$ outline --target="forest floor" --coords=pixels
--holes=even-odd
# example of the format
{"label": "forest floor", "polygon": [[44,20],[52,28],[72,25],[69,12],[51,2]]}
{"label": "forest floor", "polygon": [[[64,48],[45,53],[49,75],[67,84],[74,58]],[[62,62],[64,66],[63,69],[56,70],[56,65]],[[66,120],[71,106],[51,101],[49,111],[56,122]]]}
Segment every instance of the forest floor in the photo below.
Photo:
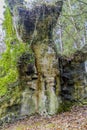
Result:
{"label": "forest floor", "polygon": [[37,116],[33,116],[29,118],[27,118],[25,119],[14,123],[7,126],[2,129],[5,130],[87,130],[87,106],[82,106],[84,107],[80,106],[75,106],[70,110],[72,111],[62,113],[51,117],[43,117],[36,115]]}

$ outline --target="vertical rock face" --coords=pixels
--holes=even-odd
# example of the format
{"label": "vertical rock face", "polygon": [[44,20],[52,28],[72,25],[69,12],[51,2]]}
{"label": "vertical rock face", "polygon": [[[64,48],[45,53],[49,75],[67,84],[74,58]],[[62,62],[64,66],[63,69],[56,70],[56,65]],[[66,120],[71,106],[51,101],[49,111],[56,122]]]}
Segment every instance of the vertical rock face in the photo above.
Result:
{"label": "vertical rock face", "polygon": [[36,66],[38,75],[38,79],[37,90],[38,91],[37,95],[38,109],[39,113],[44,114],[44,113],[53,114],[57,113],[59,105],[59,100],[58,102],[59,97],[57,96],[59,96],[60,86],[59,79],[58,64],[56,55],[54,49],[46,44],[35,44],[37,45],[33,45],[33,48],[36,59]]}
{"label": "vertical rock face", "polygon": [[[18,38],[25,42],[31,43],[30,44],[30,45],[33,51],[34,55],[29,53],[24,53],[19,59],[18,63],[19,79],[20,83],[13,84],[8,88],[11,89],[9,96],[7,94],[6,100],[4,100],[3,96],[0,100],[0,117],[6,116],[5,117],[3,121],[3,123],[5,119],[8,123],[10,117],[10,121],[17,119],[22,116],[26,115],[30,115],[36,113],[38,113],[42,115],[47,114],[52,115],[58,112],[59,109],[59,111],[63,110],[63,107],[69,107],[70,104],[66,105],[67,102],[71,103],[72,102],[76,102],[81,101],[82,103],[84,98],[87,102],[87,45],[83,47],[83,49],[73,55],[73,58],[68,58],[63,56],[59,58],[57,56],[54,47],[54,43],[52,37],[53,28],[54,28],[58,19],[62,6],[62,1],[59,1],[53,5],[49,3],[50,4],[40,4],[36,6],[33,6],[33,8],[26,9],[26,7],[23,7],[23,1],[21,0],[7,0],[8,4],[13,15],[13,20],[16,31]],[[63,102],[64,104],[66,106],[63,106]]]}
{"label": "vertical rock face", "polygon": [[19,77],[21,86],[22,96],[21,105],[20,114],[23,115],[30,115],[35,113],[36,112],[37,102],[36,96],[37,82],[37,77],[38,79],[37,74],[37,72],[36,72],[34,63],[30,63],[30,60],[33,59],[32,55],[29,54],[29,53],[26,53],[22,54],[22,55],[19,60],[18,63]]}
{"label": "vertical rock face", "polygon": [[[87,76],[86,65],[87,57],[87,53],[86,48],[87,50],[87,45],[85,45],[81,51],[79,51],[75,54],[74,55],[75,58],[76,56],[75,61],[76,62],[73,62],[74,60],[71,62],[75,64],[74,71],[75,75],[74,73],[74,81],[75,91],[74,98],[75,98],[80,101],[84,104],[85,101],[87,101]],[[84,49],[85,47],[85,51]]]}
{"label": "vertical rock face", "polygon": [[[60,64],[61,79],[60,83],[61,81],[61,95],[63,102],[65,101],[81,103],[84,104],[84,102],[87,102],[87,73],[86,68],[87,70],[86,65],[87,58],[87,54],[86,47],[87,49],[86,45],[82,50],[76,52],[71,59],[67,57],[61,57],[59,61],[60,61],[59,65]],[[85,47],[85,51],[84,49]]]}
{"label": "vertical rock face", "polygon": [[[11,11],[16,32],[19,39],[20,41],[20,39],[24,42],[29,42],[34,53],[35,61],[36,62],[31,63],[30,56],[32,60],[32,58],[29,54],[25,54],[20,57],[18,65],[19,77],[20,83],[17,84],[17,87],[14,87],[14,89],[12,89],[12,94],[10,94],[9,101],[5,99],[5,100],[1,102],[0,117],[6,116],[4,117],[9,123],[9,117],[11,122],[12,118],[13,118],[13,120],[17,119],[22,116],[26,115],[30,115],[36,113],[38,113],[42,115],[47,114],[53,115],[53,114],[57,113],[60,103],[60,99],[59,95],[60,87],[58,66],[58,62],[54,48],[54,44],[52,40],[52,33],[53,29],[55,26],[62,8],[62,1],[60,1],[52,5],[40,4],[38,7],[38,5],[31,9],[26,9],[23,5],[23,1],[21,0],[6,0]],[[3,123],[4,121],[2,117]]]}
{"label": "vertical rock face", "polygon": [[35,6],[34,8],[29,10],[22,6],[15,6],[15,10],[13,11],[15,27],[20,38],[21,39],[25,42],[31,42],[36,41],[34,42],[38,41],[47,40],[52,40],[52,31],[55,26],[59,15],[61,11],[62,5],[62,1],[58,1],[60,2],[55,3],[55,5],[50,5],[52,6],[44,4]]}
{"label": "vertical rock face", "polygon": [[[32,106],[32,104],[28,106],[26,106],[26,102],[24,105],[21,106],[23,107],[21,112],[27,113],[24,109],[28,109],[30,106],[30,110],[33,107],[35,111],[43,115],[44,114],[52,114],[50,115],[57,113],[59,106],[60,103],[58,102],[60,101],[59,96],[60,87],[59,78],[58,66],[58,62],[54,48],[53,49],[54,44],[52,40],[52,33],[53,29],[55,26],[58,18],[61,11],[62,5],[62,1],[58,1],[58,2],[52,5],[49,5],[43,4],[35,6],[33,9],[26,9],[21,7],[17,7],[16,10],[16,12],[13,12],[15,23],[15,27],[20,38],[25,42],[26,42],[30,41],[35,58],[35,63],[37,74],[37,79],[34,85],[34,83],[33,82],[32,86],[30,81],[27,83],[31,86],[28,87],[34,88],[33,86],[35,86],[36,87],[32,96],[30,92],[29,94],[32,98],[32,102],[34,102],[34,106]],[[25,96],[26,95],[25,92],[23,96],[23,100],[27,100]],[[36,101],[33,100],[35,99],[34,97],[36,94]],[[28,101],[30,100],[29,96],[28,98]],[[32,113],[31,111],[30,115]]]}

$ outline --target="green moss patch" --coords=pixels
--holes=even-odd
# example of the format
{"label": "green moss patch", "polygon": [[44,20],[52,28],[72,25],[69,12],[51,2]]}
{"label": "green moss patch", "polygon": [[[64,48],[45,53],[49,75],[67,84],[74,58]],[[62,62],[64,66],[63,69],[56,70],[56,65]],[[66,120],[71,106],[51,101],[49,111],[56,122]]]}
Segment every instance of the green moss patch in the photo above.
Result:
{"label": "green moss patch", "polygon": [[4,17],[5,17],[4,23],[3,24],[3,28],[4,28],[6,33],[5,37],[6,49],[4,53],[2,55],[0,61],[0,96],[1,96],[5,95],[8,91],[8,87],[10,83],[11,84],[16,81],[18,80],[18,73],[17,66],[18,56],[19,58],[22,54],[23,53],[28,50],[27,44],[22,43],[18,41],[16,34],[16,32],[13,26],[13,23],[11,14],[9,8],[7,7],[5,11]]}

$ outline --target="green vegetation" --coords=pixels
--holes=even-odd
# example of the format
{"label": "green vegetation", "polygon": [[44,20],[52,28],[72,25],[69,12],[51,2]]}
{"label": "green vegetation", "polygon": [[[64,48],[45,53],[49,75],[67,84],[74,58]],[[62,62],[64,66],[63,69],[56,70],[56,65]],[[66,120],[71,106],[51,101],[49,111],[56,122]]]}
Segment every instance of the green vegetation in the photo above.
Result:
{"label": "green vegetation", "polygon": [[58,113],[69,111],[71,110],[71,107],[76,103],[65,101],[64,102],[60,104],[60,106],[58,110]]}
{"label": "green vegetation", "polygon": [[80,50],[82,46],[87,43],[87,13],[86,15],[87,9],[87,1],[85,0],[79,1],[81,0],[66,0],[68,1],[64,1],[61,15],[59,19],[58,18],[58,23],[55,29],[54,39],[56,43],[58,51],[58,53],[60,52],[62,54],[69,56],[75,52],[76,50]]}
{"label": "green vegetation", "polygon": [[6,32],[5,40],[6,46],[6,50],[2,55],[0,61],[0,96],[1,96],[5,95],[8,91],[7,92],[8,88],[8,85],[18,80],[17,62],[19,57],[26,51],[27,51],[28,45],[26,44],[20,43],[17,38],[16,35],[15,29],[14,29],[12,21],[12,17],[9,9],[8,8],[7,6],[5,13],[5,19],[3,25],[4,28]]}

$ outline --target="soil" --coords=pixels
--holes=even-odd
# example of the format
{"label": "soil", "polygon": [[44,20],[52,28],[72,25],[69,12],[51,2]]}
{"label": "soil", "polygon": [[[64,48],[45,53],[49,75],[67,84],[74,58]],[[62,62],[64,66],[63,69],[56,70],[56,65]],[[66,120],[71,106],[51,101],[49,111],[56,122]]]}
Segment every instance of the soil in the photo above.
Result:
{"label": "soil", "polygon": [[28,118],[25,118],[23,121],[23,119],[12,124],[7,125],[3,126],[4,127],[0,130],[87,130],[87,106],[76,106],[72,107],[71,111],[62,113],[51,117],[52,116],[45,117],[44,115],[44,117],[37,115],[32,116]]}

